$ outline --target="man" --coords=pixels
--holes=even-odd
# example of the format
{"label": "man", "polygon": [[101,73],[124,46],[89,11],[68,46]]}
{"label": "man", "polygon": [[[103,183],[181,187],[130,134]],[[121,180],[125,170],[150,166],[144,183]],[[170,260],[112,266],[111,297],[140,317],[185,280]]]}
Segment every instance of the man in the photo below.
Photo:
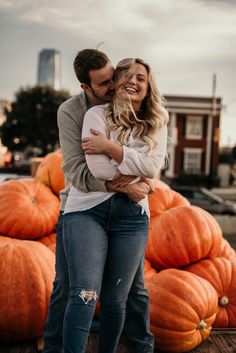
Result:
{"label": "man", "polygon": [[[128,185],[124,187],[116,187],[110,182],[105,182],[94,178],[87,167],[84,153],[81,147],[81,134],[84,115],[89,108],[95,105],[103,104],[111,101],[114,93],[113,77],[114,73],[114,69],[106,55],[98,50],[86,49],[79,52],[74,61],[74,71],[81,85],[82,93],[69,99],[60,106],[58,112],[58,121],[60,144],[62,149],[63,159],[63,166],[66,182],[66,187],[61,193],[61,212],[58,220],[57,229],[56,264],[56,275],[55,279],[49,307],[49,311],[44,333],[44,338],[45,342],[44,353],[58,353],[62,351],[63,347],[63,320],[68,298],[69,287],[69,283],[66,258],[63,245],[63,212],[69,190],[70,184],[84,192],[95,191],[101,191],[105,192],[117,191],[126,193],[133,201],[138,201],[144,198],[150,189],[146,182],[141,182]],[[143,263],[141,263],[137,272],[128,298],[127,305],[126,331],[130,342],[133,348],[135,353],[149,353],[153,352],[154,339],[149,330],[149,301],[142,274],[142,269]]]}

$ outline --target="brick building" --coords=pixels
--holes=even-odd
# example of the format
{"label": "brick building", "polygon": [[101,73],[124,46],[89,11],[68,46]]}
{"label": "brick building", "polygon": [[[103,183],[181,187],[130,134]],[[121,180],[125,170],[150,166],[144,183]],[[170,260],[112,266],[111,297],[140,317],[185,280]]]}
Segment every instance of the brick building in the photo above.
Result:
{"label": "brick building", "polygon": [[195,180],[205,180],[206,184],[212,183],[217,177],[217,170],[219,157],[220,117],[222,105],[221,104],[221,98],[203,97],[173,96],[165,96],[167,103],[167,108],[170,118],[168,129],[169,140],[168,147],[169,162],[168,167],[164,170],[164,175],[172,182],[181,176],[185,180],[189,180],[191,184],[190,176],[195,176]]}

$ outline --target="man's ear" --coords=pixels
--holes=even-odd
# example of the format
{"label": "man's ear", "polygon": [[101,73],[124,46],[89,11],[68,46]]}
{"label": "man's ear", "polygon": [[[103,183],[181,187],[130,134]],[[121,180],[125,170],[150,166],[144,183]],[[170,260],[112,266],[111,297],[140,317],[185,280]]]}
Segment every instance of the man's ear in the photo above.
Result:
{"label": "man's ear", "polygon": [[80,87],[85,91],[87,91],[90,87],[85,83],[81,83]]}

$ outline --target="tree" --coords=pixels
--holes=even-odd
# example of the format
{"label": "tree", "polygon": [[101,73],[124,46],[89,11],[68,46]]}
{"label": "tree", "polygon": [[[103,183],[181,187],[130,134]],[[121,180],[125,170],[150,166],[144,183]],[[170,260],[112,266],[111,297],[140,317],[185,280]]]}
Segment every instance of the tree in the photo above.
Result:
{"label": "tree", "polygon": [[62,91],[57,91],[48,86],[35,86],[30,88],[21,88],[15,95],[16,99],[12,104],[11,110],[6,110],[6,119],[1,128],[1,138],[2,142],[11,152],[20,151],[28,152],[29,154],[34,155],[33,151],[37,150],[39,155],[43,156],[55,149],[58,143],[57,112],[59,105],[64,101],[70,97],[69,92],[61,90]]}
{"label": "tree", "polygon": [[234,162],[235,164],[236,162],[236,145],[235,145],[232,150],[232,154]]}

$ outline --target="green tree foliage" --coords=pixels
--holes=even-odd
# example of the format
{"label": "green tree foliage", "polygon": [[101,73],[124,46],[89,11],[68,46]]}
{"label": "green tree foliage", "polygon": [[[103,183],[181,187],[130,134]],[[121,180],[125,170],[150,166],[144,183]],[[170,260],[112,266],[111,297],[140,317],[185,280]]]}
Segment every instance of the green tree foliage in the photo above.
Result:
{"label": "green tree foliage", "polygon": [[21,88],[16,94],[14,103],[13,101],[11,111],[6,111],[6,120],[1,128],[1,136],[2,142],[11,152],[20,151],[27,151],[34,155],[32,151],[37,150],[39,155],[44,155],[53,150],[57,146],[58,142],[57,113],[58,108],[61,103],[70,97],[69,93],[66,91],[57,91],[48,86],[37,86],[29,88]]}

